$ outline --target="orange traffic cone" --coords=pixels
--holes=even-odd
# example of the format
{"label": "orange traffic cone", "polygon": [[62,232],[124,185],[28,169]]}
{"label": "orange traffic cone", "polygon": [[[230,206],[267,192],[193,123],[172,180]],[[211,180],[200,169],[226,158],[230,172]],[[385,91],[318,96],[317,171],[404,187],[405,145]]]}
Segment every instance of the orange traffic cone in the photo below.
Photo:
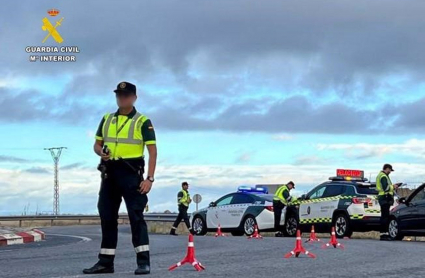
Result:
{"label": "orange traffic cone", "polygon": [[331,237],[330,241],[322,246],[322,249],[324,249],[328,247],[333,246],[334,248],[341,247],[339,248],[344,249],[344,246],[340,243],[337,240],[335,232],[335,227],[332,227],[331,236]]}
{"label": "orange traffic cone", "polygon": [[187,263],[191,264],[197,271],[201,271],[205,269],[205,268],[201,263],[196,260],[195,255],[195,251],[193,239],[193,235],[191,234],[189,234],[189,238],[187,254],[185,258],[176,264],[169,267],[169,271],[171,271]]}
{"label": "orange traffic cone", "polygon": [[322,241],[318,238],[317,237],[315,232],[314,225],[312,225],[310,236],[308,240],[306,242],[312,243],[313,242],[319,242]]}
{"label": "orange traffic cone", "polygon": [[254,238],[259,239],[263,239],[263,238],[259,233],[257,225],[254,225],[254,233],[250,236],[247,238],[250,239]]}
{"label": "orange traffic cone", "polygon": [[288,258],[289,258],[293,256],[298,257],[300,256],[298,255],[302,253],[312,258],[316,258],[316,255],[304,249],[303,245],[302,247],[301,235],[300,230],[297,230],[296,239],[296,243],[295,247],[292,251],[288,253],[283,257]]}
{"label": "orange traffic cone", "polygon": [[220,237],[218,236],[226,237],[227,235],[221,232],[221,227],[219,223],[217,231],[215,235],[215,237]]}

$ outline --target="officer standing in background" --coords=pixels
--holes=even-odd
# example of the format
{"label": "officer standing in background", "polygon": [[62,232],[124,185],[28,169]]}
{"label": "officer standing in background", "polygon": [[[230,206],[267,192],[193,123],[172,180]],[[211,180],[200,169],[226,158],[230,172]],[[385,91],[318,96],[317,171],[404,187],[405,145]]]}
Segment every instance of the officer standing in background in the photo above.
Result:
{"label": "officer standing in background", "polygon": [[177,197],[178,203],[178,207],[179,213],[171,229],[170,234],[170,235],[174,235],[177,236],[176,231],[176,230],[182,219],[183,219],[187,227],[192,234],[194,232],[193,231],[190,224],[189,219],[187,212],[189,205],[190,204],[192,200],[191,201],[190,195],[188,191],[189,185],[187,182],[183,182],[182,185],[182,190],[178,193]]}
{"label": "officer standing in background", "polygon": [[376,182],[376,189],[378,192],[378,198],[379,204],[381,208],[380,229],[380,240],[391,240],[388,234],[388,229],[390,212],[390,208],[394,203],[394,193],[397,188],[401,185],[399,184],[395,184],[393,185],[389,176],[392,171],[394,171],[392,165],[388,164],[385,164],[382,171],[377,175]]}
{"label": "officer standing in background", "polygon": [[[126,204],[132,232],[132,242],[135,249],[138,267],[134,274],[150,274],[149,242],[147,227],[143,213],[148,200],[147,196],[152,186],[156,165],[157,153],[155,133],[151,121],[145,116],[136,111],[134,104],[137,98],[136,91],[136,86],[128,82],[120,82],[115,90],[117,103],[119,108],[116,112],[106,114],[103,118],[96,133],[96,141],[94,145],[94,150],[102,159],[102,163],[105,168],[102,172],[102,181],[99,193],[98,208],[101,220],[102,238],[101,247],[98,257],[98,261],[93,267],[82,270],[86,274],[114,273],[114,261],[117,243],[118,229],[118,214],[121,202],[123,197]],[[144,150],[146,144],[149,155],[147,178],[143,179],[144,167]]]}
{"label": "officer standing in background", "polygon": [[280,230],[280,225],[281,215],[284,208],[292,199],[292,198],[289,191],[295,188],[295,183],[291,181],[286,184],[279,187],[275,193],[273,200],[274,221],[275,235],[277,237],[282,237],[283,235],[281,231]]}

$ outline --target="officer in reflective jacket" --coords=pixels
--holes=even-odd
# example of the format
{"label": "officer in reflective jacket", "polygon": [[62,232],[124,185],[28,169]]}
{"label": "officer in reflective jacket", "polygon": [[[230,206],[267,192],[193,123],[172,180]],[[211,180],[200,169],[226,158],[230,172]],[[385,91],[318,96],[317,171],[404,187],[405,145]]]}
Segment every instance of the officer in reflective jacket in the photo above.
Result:
{"label": "officer in reflective jacket", "polygon": [[288,203],[292,201],[292,196],[290,195],[290,191],[295,188],[295,186],[294,182],[290,181],[285,185],[280,186],[275,193],[273,200],[274,221],[275,235],[277,237],[282,237],[283,235],[281,231],[280,223],[282,212],[284,208],[284,207],[288,205]]}
{"label": "officer in reflective jacket", "polygon": [[382,171],[377,175],[376,182],[376,189],[378,192],[378,200],[381,208],[380,229],[380,240],[390,240],[388,233],[388,229],[390,212],[390,208],[394,203],[394,193],[397,188],[401,185],[399,184],[392,184],[390,177],[389,178],[390,173],[394,171],[393,167],[389,164],[385,164]]}
{"label": "officer in reflective jacket", "polygon": [[189,185],[187,182],[183,182],[182,185],[182,190],[178,193],[177,197],[178,205],[178,209],[179,213],[171,229],[170,234],[171,235],[175,235],[176,237],[176,230],[182,219],[183,219],[187,227],[192,234],[194,232],[193,231],[190,224],[189,219],[187,212],[189,205],[190,204],[192,200],[191,201],[190,195],[188,191]]}
{"label": "officer in reflective jacket", "polygon": [[[108,113],[102,118],[97,132],[94,147],[95,153],[101,157],[102,181],[99,193],[98,208],[101,220],[102,238],[101,247],[98,257],[98,261],[93,267],[82,270],[86,274],[113,273],[118,231],[118,214],[121,202],[123,197],[126,204],[132,232],[132,241],[136,254],[137,268],[134,274],[146,274],[150,273],[149,241],[147,227],[143,213],[148,200],[147,195],[151,189],[154,177],[157,155],[155,133],[152,123],[147,117],[136,111],[134,104],[137,98],[135,85],[128,82],[120,82],[115,90],[117,103],[119,108],[116,112]],[[146,145],[149,155],[147,178],[143,179],[145,161],[144,160],[144,151]]]}

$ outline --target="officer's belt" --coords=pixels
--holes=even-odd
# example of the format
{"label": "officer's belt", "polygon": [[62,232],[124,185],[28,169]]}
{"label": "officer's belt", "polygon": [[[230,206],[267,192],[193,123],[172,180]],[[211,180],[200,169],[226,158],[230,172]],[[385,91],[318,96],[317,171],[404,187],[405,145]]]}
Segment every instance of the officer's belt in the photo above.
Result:
{"label": "officer's belt", "polygon": [[129,168],[130,169],[134,172],[138,174],[139,174],[139,170],[143,167],[144,167],[144,157],[140,157],[138,158],[134,158],[124,159],[120,158],[116,160],[110,160],[106,161],[107,163],[107,168],[112,167],[120,167],[124,166]]}

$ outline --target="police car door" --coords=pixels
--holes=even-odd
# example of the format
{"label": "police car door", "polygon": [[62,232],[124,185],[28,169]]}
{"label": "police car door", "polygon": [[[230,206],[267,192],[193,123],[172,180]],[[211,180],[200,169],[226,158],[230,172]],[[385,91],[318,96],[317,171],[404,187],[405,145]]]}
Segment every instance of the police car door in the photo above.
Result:
{"label": "police car door", "polygon": [[326,188],[321,200],[318,204],[318,209],[320,210],[318,223],[332,223],[333,212],[337,209],[340,201],[340,197],[345,190],[346,187],[342,184],[329,184]]}
{"label": "police car door", "polygon": [[207,226],[209,229],[213,228],[217,228],[220,223],[221,227],[225,227],[224,223],[229,220],[226,219],[227,215],[226,211],[227,211],[231,203],[234,194],[228,194],[216,201],[216,205],[213,207],[208,208],[207,215]]}
{"label": "police car door", "polygon": [[245,212],[248,208],[248,207],[254,203],[254,198],[248,194],[246,193],[236,193],[233,198],[228,210],[227,211],[227,216],[223,218],[226,219],[225,225],[224,223],[222,224],[227,226],[228,227],[235,228],[239,226],[245,213]]}
{"label": "police car door", "polygon": [[320,207],[316,204],[323,195],[326,188],[326,185],[319,185],[311,191],[306,195],[306,200],[301,201],[299,209],[299,218],[300,224],[304,224],[315,223],[316,219],[319,218],[320,214],[320,209],[317,208]]}

